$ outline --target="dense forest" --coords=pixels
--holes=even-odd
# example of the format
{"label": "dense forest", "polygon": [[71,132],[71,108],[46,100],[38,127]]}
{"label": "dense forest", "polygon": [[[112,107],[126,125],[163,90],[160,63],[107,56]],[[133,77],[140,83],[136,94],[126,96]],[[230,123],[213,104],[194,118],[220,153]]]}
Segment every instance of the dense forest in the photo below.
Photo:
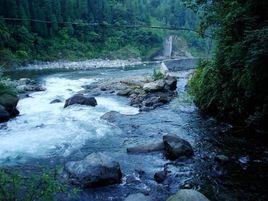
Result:
{"label": "dense forest", "polygon": [[245,127],[250,134],[255,133],[267,133],[268,105],[267,106],[268,96],[268,91],[266,85],[268,77],[267,73],[268,53],[268,2],[259,0],[242,1],[238,0],[234,1],[225,0],[223,1],[212,1],[214,2],[200,1],[198,4],[194,1],[188,1],[188,6],[192,8],[201,14],[203,20],[201,23],[201,30],[205,30],[209,28],[214,30],[217,46],[215,58],[211,61],[205,61],[200,64],[191,82],[191,88],[197,104],[202,110],[223,120],[231,122],[235,125]]}
{"label": "dense forest", "polygon": [[[186,8],[180,0],[133,0],[129,1],[123,0],[23,0],[19,1],[15,0],[0,0],[0,52],[1,56],[0,63],[3,66],[8,66],[12,64],[22,64],[30,61],[37,60],[49,61],[62,59],[73,60],[78,60],[101,57],[110,58],[150,58],[150,56],[159,50],[162,45],[163,39],[168,33],[167,31],[142,28],[131,28],[127,26],[170,26],[176,28],[187,28],[195,30],[198,24],[198,18],[194,12]],[[200,54],[206,50],[205,40],[198,38],[196,33],[192,32],[175,32],[185,40],[194,54]]]}

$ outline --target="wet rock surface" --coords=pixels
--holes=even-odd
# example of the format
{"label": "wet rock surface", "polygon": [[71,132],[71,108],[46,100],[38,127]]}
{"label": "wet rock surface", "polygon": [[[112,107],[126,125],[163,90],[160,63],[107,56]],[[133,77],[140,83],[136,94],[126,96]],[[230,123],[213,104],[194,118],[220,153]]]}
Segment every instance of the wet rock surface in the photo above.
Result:
{"label": "wet rock surface", "polygon": [[130,153],[146,153],[159,151],[163,151],[164,149],[164,143],[162,142],[158,142],[154,143],[150,143],[137,146],[133,147],[131,147],[127,148],[127,152]]}
{"label": "wet rock surface", "polygon": [[50,102],[50,104],[54,104],[64,102],[62,100],[58,99],[54,99],[54,100]]}
{"label": "wet rock surface", "polygon": [[6,111],[4,107],[0,105],[0,123],[3,122],[5,122],[9,120],[10,118],[10,114]]}
{"label": "wet rock surface", "polygon": [[93,97],[88,97],[82,94],[77,94],[73,96],[65,101],[65,103],[64,108],[69,107],[69,106],[77,104],[82,105],[91,106],[95,107],[97,104],[97,102],[95,98]]}
{"label": "wet rock surface", "polygon": [[171,160],[175,160],[181,157],[190,157],[194,154],[193,149],[189,142],[186,141],[182,139],[175,135],[165,135],[164,137],[163,135],[163,140],[165,152],[165,156],[169,159]]}
{"label": "wet rock surface", "polygon": [[111,158],[106,155],[102,153],[93,153],[89,155],[84,159],[80,161],[68,162],[65,166],[66,171],[70,174],[70,178],[74,181],[72,182],[81,186],[81,187],[88,188],[105,186],[115,184],[121,183],[122,174],[119,163],[112,160],[112,158]]}
{"label": "wet rock surface", "polygon": [[33,79],[27,78],[20,78],[22,79],[15,80],[11,80],[9,79],[5,81],[7,85],[12,87],[16,89],[18,93],[22,94],[32,92],[45,91],[46,89],[41,83]]}
{"label": "wet rock surface", "polygon": [[153,201],[149,196],[145,196],[145,195],[141,193],[136,193],[138,194],[132,194],[127,197],[124,201]]}
{"label": "wet rock surface", "polygon": [[181,190],[176,194],[167,199],[167,201],[209,201],[204,195],[197,191],[193,190],[188,190],[189,189],[185,190]]}
{"label": "wet rock surface", "polygon": [[149,111],[166,104],[176,97],[177,93],[176,91],[177,85],[177,81],[176,77],[173,77],[168,75],[161,79],[153,81],[152,77],[144,76],[119,79],[107,80],[107,79],[84,86],[86,93],[90,95],[98,93],[104,95],[111,94],[115,94],[119,96],[128,97],[130,100],[130,105],[136,107],[140,108],[140,111]]}
{"label": "wet rock surface", "polygon": [[165,171],[160,171],[155,173],[154,176],[155,181],[158,183],[162,183],[164,180],[165,182],[165,180],[167,177],[167,171],[163,170]]}
{"label": "wet rock surface", "polygon": [[0,122],[4,122],[8,121],[11,117],[14,117],[18,115],[19,113],[18,109],[17,111],[17,106],[19,99],[17,95],[8,92],[4,92],[0,94]]}

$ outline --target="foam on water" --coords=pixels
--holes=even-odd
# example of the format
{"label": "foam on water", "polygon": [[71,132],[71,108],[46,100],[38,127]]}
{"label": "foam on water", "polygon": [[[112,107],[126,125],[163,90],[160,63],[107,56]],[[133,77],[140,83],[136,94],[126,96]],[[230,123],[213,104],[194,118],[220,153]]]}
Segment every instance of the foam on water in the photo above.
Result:
{"label": "foam on water", "polygon": [[18,107],[21,113],[19,117],[7,123],[6,128],[1,130],[0,139],[0,162],[4,162],[10,160],[18,160],[22,158],[33,157],[49,157],[52,155],[58,155],[67,156],[84,145],[88,139],[96,139],[101,138],[106,135],[111,135],[110,126],[99,118],[108,111],[117,111],[124,114],[138,114],[138,109],[129,106],[123,101],[114,98],[102,97],[97,97],[98,106],[94,108],[86,106],[76,105],[63,109],[64,102],[53,104],[49,103],[56,98],[64,100],[71,96],[82,89],[82,85],[91,83],[95,79],[79,79],[75,80],[59,77],[49,77],[44,79],[47,90],[43,92],[31,93],[31,97],[20,100]]}

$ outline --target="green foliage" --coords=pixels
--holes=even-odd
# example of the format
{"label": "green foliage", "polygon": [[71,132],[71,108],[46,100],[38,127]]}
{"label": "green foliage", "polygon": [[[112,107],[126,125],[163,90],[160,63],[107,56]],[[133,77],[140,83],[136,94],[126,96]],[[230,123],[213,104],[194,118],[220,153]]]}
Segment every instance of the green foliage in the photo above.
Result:
{"label": "green foliage", "polygon": [[67,191],[67,186],[58,181],[58,170],[47,172],[43,172],[41,175],[37,174],[33,174],[29,176],[26,175],[22,176],[17,173],[4,170],[0,170],[0,200],[7,201],[15,200],[22,201],[36,201],[38,200],[43,201],[52,200],[56,200],[55,196],[59,193],[63,193]]}
{"label": "green foliage", "polygon": [[[234,123],[250,126],[248,123],[252,117],[258,117],[258,122],[266,122],[268,113],[267,108],[268,90],[265,86],[268,78],[267,73],[268,35],[268,22],[267,9],[268,5],[267,1],[255,1],[251,0],[246,2],[238,0],[226,0],[222,1],[214,1],[210,3],[203,1],[196,4],[190,4],[197,9],[201,7],[203,10],[198,9],[204,20],[201,24],[201,28],[203,32],[208,28],[213,29],[217,38],[217,45],[216,54],[213,63],[203,65],[202,63],[191,81],[191,90],[196,102],[203,110],[207,110],[218,116]],[[264,125],[266,132],[268,127]]]}
{"label": "green foliage", "polygon": [[6,78],[2,77],[0,73],[0,94],[7,93],[15,95],[17,95],[17,91],[13,88],[12,87],[7,85],[6,82]]}
{"label": "green foliage", "polygon": [[159,80],[164,78],[165,76],[160,70],[154,69],[152,77],[154,81]]}
{"label": "green foliage", "polygon": [[198,66],[196,69],[195,73],[189,82],[190,90],[190,94],[192,94],[195,102],[201,109],[202,110],[210,113],[211,114],[215,113],[218,109],[216,104],[217,92],[218,80],[213,78],[216,78],[217,72],[215,68],[214,67],[215,64],[211,61],[204,60],[199,62]]}
{"label": "green foliage", "polygon": [[[23,64],[35,60],[40,60],[49,61],[63,59],[70,60],[87,59],[99,57],[123,58],[132,57],[150,58],[151,55],[162,46],[162,41],[165,36],[174,33],[166,31],[154,29],[139,28],[131,29],[118,26],[119,25],[143,25],[183,27],[195,29],[198,22],[196,15],[189,9],[186,9],[180,0],[166,0],[162,1],[148,0],[133,0],[129,1],[115,0],[23,0],[0,0],[0,65],[9,66]],[[195,49],[195,53],[205,51],[205,41],[192,34],[186,33],[175,33],[184,38],[189,38],[189,47]],[[26,19],[21,21],[14,21],[1,19],[2,17],[7,18],[15,18]],[[103,26],[89,26],[86,24],[99,23]]]}

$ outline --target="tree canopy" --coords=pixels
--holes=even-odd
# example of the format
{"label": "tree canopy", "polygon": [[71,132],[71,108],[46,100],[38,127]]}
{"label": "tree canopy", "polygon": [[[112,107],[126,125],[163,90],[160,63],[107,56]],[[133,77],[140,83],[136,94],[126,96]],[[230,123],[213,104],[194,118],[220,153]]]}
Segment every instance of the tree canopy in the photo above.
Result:
{"label": "tree canopy", "polygon": [[[46,60],[68,59],[68,60],[93,58],[100,57],[122,57],[124,52],[130,52],[125,56],[144,57],[148,57],[152,51],[157,49],[162,45],[162,41],[167,31],[155,30],[140,28],[127,29],[123,27],[115,26],[89,26],[90,23],[99,23],[103,25],[153,25],[191,28],[196,29],[198,22],[198,18],[194,12],[186,8],[180,0],[92,0],[0,0],[0,43],[1,65],[28,62],[34,60]],[[193,33],[177,33],[181,35],[196,52],[201,52],[205,50],[204,40],[199,38]]]}

